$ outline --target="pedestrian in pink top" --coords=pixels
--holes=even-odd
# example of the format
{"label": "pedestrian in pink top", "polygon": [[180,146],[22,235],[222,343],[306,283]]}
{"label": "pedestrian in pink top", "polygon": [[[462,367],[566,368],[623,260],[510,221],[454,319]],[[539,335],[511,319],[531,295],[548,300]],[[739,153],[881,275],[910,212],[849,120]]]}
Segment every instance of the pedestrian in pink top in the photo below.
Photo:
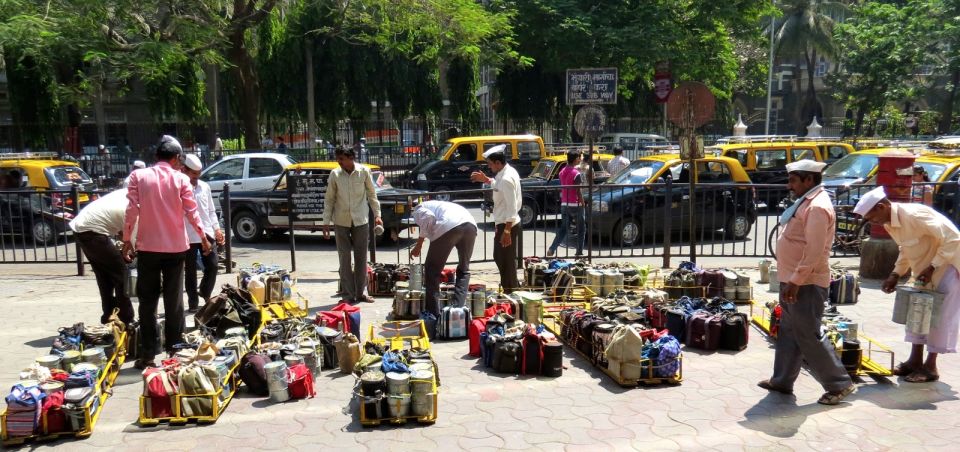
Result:
{"label": "pedestrian in pink top", "polygon": [[[138,277],[136,291],[139,302],[138,310],[140,325],[140,357],[134,365],[139,369],[155,366],[154,358],[159,351],[157,319],[157,309],[161,292],[164,300],[165,324],[165,337],[169,339],[167,352],[173,354],[171,346],[182,337],[185,322],[182,298],[185,251],[191,248],[184,224],[185,217],[202,240],[203,255],[210,253],[210,244],[202,230],[202,225],[189,177],[179,171],[182,147],[175,138],[165,135],[161,139],[156,152],[157,164],[149,168],[139,169],[131,174],[127,194],[128,202],[123,233],[123,257],[130,263],[136,253]],[[135,251],[131,242],[134,226],[139,221]]]}
{"label": "pedestrian in pink top", "polygon": [[802,361],[806,361],[811,373],[827,392],[818,399],[819,404],[836,405],[856,389],[829,341],[821,341],[821,321],[827,298],[830,279],[828,261],[835,232],[835,212],[828,194],[822,186],[822,171],[826,164],[810,160],[802,160],[787,165],[789,190],[797,199],[780,217],[781,230],[776,249],[782,313],[780,327],[776,341],[774,368],[772,378],[757,383],[761,388],[791,395],[795,382],[799,375]]}

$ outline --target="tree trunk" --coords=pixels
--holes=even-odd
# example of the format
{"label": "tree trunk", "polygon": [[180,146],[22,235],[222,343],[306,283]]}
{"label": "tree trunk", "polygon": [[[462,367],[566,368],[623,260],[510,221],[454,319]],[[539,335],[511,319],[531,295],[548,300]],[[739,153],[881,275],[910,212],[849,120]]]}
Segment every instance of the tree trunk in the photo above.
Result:
{"label": "tree trunk", "polygon": [[307,84],[306,88],[307,102],[307,119],[308,138],[307,148],[315,148],[316,138],[315,92],[314,94],[315,84],[313,62],[313,40],[309,38],[305,40],[305,50],[306,80]]}
{"label": "tree trunk", "polygon": [[948,134],[953,132],[952,127],[952,122],[954,106],[954,103],[956,99],[958,84],[960,84],[960,66],[959,66],[952,69],[951,74],[952,86],[944,102],[941,117],[941,122],[939,128],[939,132],[942,134]]}
{"label": "tree trunk", "polygon": [[865,115],[866,111],[862,106],[857,109],[856,118],[854,130],[854,136],[860,136]]}
{"label": "tree trunk", "polygon": [[807,78],[808,82],[805,99],[803,102],[803,115],[801,127],[805,128],[812,120],[812,118],[818,116],[818,108],[816,94],[816,89],[814,84],[817,55],[816,50],[812,50],[808,55],[805,51],[804,57],[806,61],[807,69]]}
{"label": "tree trunk", "polygon": [[258,150],[262,148],[259,126],[259,96],[260,92],[258,76],[255,69],[253,60],[245,43],[244,30],[238,30],[230,35],[230,47],[228,51],[233,68],[231,70],[235,77],[238,90],[240,116],[243,127],[244,148],[250,150]]}

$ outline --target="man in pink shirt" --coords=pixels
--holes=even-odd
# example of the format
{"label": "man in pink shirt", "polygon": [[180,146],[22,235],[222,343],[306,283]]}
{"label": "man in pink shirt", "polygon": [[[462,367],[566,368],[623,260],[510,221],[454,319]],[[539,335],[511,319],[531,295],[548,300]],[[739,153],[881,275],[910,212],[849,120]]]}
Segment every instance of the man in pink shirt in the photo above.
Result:
{"label": "man in pink shirt", "polygon": [[787,165],[788,188],[797,199],[780,217],[781,230],[776,249],[782,313],[779,332],[777,336],[773,374],[771,378],[757,383],[761,388],[792,395],[794,383],[799,375],[802,361],[806,361],[811,373],[827,391],[817,402],[826,405],[836,405],[856,389],[829,341],[821,341],[821,321],[827,298],[830,278],[828,261],[835,232],[835,212],[828,194],[822,186],[822,170],[827,164],[810,160],[802,160]]}
{"label": "man in pink shirt", "polygon": [[[190,247],[184,223],[184,217],[201,238],[203,255],[210,253],[210,244],[202,230],[202,225],[189,177],[179,171],[182,148],[176,138],[166,135],[161,138],[156,152],[157,164],[149,168],[139,169],[131,173],[127,196],[129,203],[126,210],[122,254],[129,263],[136,252],[138,277],[136,291],[139,299],[140,339],[139,358],[135,364],[138,369],[155,366],[154,358],[159,351],[157,319],[157,306],[162,291],[165,314],[165,336],[168,346],[180,341],[184,327],[184,313],[182,300],[185,253]],[[139,221],[135,251],[131,242],[134,226]]]}

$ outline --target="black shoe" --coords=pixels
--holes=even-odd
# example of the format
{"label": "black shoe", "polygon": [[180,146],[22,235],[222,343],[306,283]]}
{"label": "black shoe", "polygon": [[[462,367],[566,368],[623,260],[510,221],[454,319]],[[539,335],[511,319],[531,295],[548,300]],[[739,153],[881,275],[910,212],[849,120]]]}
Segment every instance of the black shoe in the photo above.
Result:
{"label": "black shoe", "polygon": [[188,308],[186,311],[187,314],[194,314],[198,312],[200,308],[196,307],[190,307],[192,308]]}

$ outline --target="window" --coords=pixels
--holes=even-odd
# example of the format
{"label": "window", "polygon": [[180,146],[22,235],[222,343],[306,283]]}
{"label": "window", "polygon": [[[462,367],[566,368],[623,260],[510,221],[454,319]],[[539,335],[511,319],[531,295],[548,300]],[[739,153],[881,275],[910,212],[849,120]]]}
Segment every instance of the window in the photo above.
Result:
{"label": "window", "polygon": [[847,149],[842,146],[827,146],[825,161],[828,163],[832,163],[837,160],[847,155]]}
{"label": "window", "polygon": [[700,162],[697,167],[698,173],[698,183],[728,183],[732,182],[731,174],[727,165],[721,162]]}
{"label": "window", "polygon": [[748,161],[749,151],[745,149],[737,149],[731,151],[727,153],[727,157],[735,158],[743,167],[748,167]]}
{"label": "window", "polygon": [[824,57],[820,57],[818,62],[815,68],[815,77],[824,77],[829,69],[830,64]]}
{"label": "window", "polygon": [[518,155],[520,159],[528,159],[535,160],[541,158],[540,150],[540,146],[538,142],[532,141],[522,141],[517,143],[518,149]]}
{"label": "window", "polygon": [[619,143],[625,151],[630,150],[636,150],[638,141],[636,137],[621,137]]}
{"label": "window", "polygon": [[757,170],[782,170],[786,168],[786,159],[787,157],[786,150],[756,150]]}
{"label": "window", "polygon": [[213,181],[230,180],[243,178],[244,159],[240,158],[222,161],[210,168],[207,173],[202,176],[203,180],[208,182]]}
{"label": "window", "polygon": [[275,176],[279,174],[283,171],[283,167],[275,159],[269,158],[250,158],[249,178],[270,177]]}
{"label": "window", "polygon": [[814,150],[809,148],[800,148],[798,149],[792,149],[791,151],[792,161],[796,162],[802,160],[815,160]]}
{"label": "window", "polygon": [[472,143],[462,143],[455,149],[450,160],[455,161],[470,161],[472,162],[477,160],[477,150],[476,144]]}
{"label": "window", "polygon": [[513,159],[512,150],[512,143],[496,142],[489,142],[483,144],[483,152],[485,152],[492,148],[496,146],[502,145],[506,146],[504,150],[505,157],[508,161]]}

